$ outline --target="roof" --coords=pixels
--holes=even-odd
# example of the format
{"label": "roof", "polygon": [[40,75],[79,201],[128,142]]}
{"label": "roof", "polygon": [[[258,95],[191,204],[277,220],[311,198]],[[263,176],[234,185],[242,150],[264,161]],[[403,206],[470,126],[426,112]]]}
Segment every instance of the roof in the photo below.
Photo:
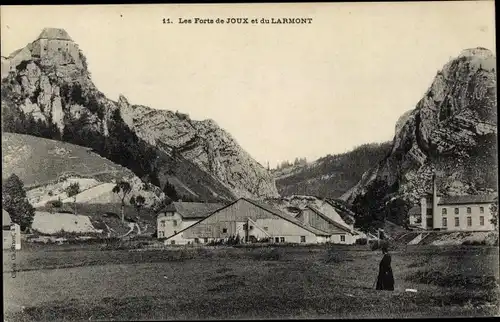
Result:
{"label": "roof", "polygon": [[438,203],[440,205],[444,204],[448,205],[457,204],[465,204],[488,203],[492,203],[497,196],[498,195],[492,194],[488,194],[490,195],[473,195],[451,196],[447,196],[441,197]]}
{"label": "roof", "polygon": [[335,221],[324,214],[319,210],[314,207],[310,206],[307,206],[306,209],[310,209],[324,219],[338,228],[348,232],[352,233],[351,229]]}
{"label": "roof", "polygon": [[221,210],[231,206],[241,200],[244,200],[252,204],[281,218],[297,225],[302,228],[320,236],[330,236],[330,234],[310,226],[304,224],[295,218],[290,216],[279,210],[274,208],[269,205],[259,201],[252,200],[245,198],[240,198],[233,202],[217,209],[216,209],[204,218],[195,224],[185,228],[184,229],[169,237],[164,238],[167,239],[171,238],[184,232],[184,231],[193,227],[197,224],[200,223],[217,212]]}
{"label": "roof", "polygon": [[330,234],[321,230],[315,228],[308,225],[306,225],[297,219],[261,201],[257,201],[244,198],[240,198],[242,199],[273,214],[283,219],[293,223],[317,235],[324,236],[329,236]]}
{"label": "roof", "polygon": [[72,41],[72,40],[69,35],[64,29],[56,28],[44,28],[42,32],[38,37],[37,40],[40,39],[50,39],[67,40]]}
{"label": "roof", "polygon": [[2,226],[10,226],[12,222],[11,218],[9,214],[6,210],[2,209],[3,216],[2,217]]}
{"label": "roof", "polygon": [[201,218],[205,218],[215,211],[225,206],[224,204],[216,203],[189,202],[173,202],[164,208],[161,212],[170,211],[175,211],[184,218],[190,218],[194,219]]}

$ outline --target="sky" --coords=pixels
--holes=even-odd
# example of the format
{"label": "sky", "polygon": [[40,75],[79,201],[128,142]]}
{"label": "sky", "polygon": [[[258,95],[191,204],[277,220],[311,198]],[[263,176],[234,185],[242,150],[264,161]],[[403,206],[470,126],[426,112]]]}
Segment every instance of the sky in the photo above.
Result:
{"label": "sky", "polygon": [[[438,70],[464,49],[481,46],[495,51],[494,1],[446,2],[274,4],[191,5],[51,6],[1,6],[1,55],[5,56],[35,40],[44,27],[64,28],[85,54],[95,86],[114,101],[122,94],[133,104],[188,113],[193,120],[212,119],[229,133],[253,157],[263,165],[273,167],[281,161],[304,157],[310,161],[326,155],[346,152],[364,143],[389,141],[393,139],[396,122],[403,113],[414,108],[430,86]],[[243,17],[249,18],[249,24],[180,24],[179,19],[207,18],[212,20]],[[311,24],[261,24],[260,18],[312,18]],[[170,24],[163,24],[163,18],[171,20]],[[260,23],[252,24],[251,19],[257,19]]]}

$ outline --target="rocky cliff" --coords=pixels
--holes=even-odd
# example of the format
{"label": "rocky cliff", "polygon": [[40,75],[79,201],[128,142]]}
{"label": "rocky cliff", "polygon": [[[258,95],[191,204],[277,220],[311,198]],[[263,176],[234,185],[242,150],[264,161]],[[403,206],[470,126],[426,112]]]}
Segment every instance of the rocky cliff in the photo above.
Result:
{"label": "rocky cliff", "polygon": [[483,48],[466,49],[457,57],[446,64],[437,74],[430,88],[412,111],[406,113],[399,119],[390,154],[375,166],[363,174],[362,180],[341,197],[353,205],[370,190],[386,187],[385,196],[397,196],[415,203],[423,195],[430,193],[432,174],[436,172],[438,188],[442,195],[479,194],[497,189],[497,147],[496,58],[492,52]]}
{"label": "rocky cliff", "polygon": [[3,119],[2,130],[51,138],[91,147],[102,155],[130,168],[142,178],[153,171],[161,186],[167,180],[188,197],[206,199],[210,197],[229,199],[237,197],[251,197],[255,198],[274,197],[278,194],[272,176],[237,144],[235,140],[212,120],[200,121],[191,121],[188,115],[164,110],[156,110],[143,106],[129,104],[123,95],[116,101],[110,100],[96,88],[92,81],[84,56],[76,44],[63,29],[46,28],[34,42],[2,59],[2,113]]}

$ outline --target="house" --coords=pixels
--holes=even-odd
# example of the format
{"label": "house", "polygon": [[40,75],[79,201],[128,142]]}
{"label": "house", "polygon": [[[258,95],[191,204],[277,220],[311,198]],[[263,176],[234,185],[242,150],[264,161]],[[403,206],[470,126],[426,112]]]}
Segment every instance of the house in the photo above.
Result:
{"label": "house", "polygon": [[263,202],[242,198],[226,206],[216,210],[208,216],[195,224],[179,232],[165,241],[166,244],[176,244],[178,235],[182,235],[183,239],[197,244],[201,244],[221,240],[226,240],[232,236],[239,236],[243,242],[247,242],[266,241],[274,243],[324,243],[329,241],[330,234],[305,224],[293,217]]}
{"label": "house", "polygon": [[3,238],[3,249],[10,249],[14,248],[16,250],[21,250],[21,241],[20,226],[17,224],[12,222],[11,218],[9,213],[2,208],[3,217],[2,215]]}
{"label": "house", "polygon": [[186,202],[178,201],[180,202],[173,202],[161,210],[157,216],[157,237],[161,239],[176,236],[173,240],[175,240],[177,244],[187,244],[189,241],[183,239],[181,235],[175,235],[179,232],[191,226],[197,222],[205,218],[214,211],[224,206],[224,204],[216,203]]}
{"label": "house", "polygon": [[331,215],[327,215],[315,207],[310,205],[309,205],[298,214],[295,218],[308,225],[326,232],[330,234],[330,242],[340,244],[354,244],[357,238],[357,235],[351,227],[347,226],[337,213],[337,218]]}
{"label": "house", "polygon": [[420,206],[416,206],[411,208],[408,213],[410,225],[423,229],[430,230],[463,231],[490,231],[495,229],[494,225],[491,223],[492,215],[490,207],[497,195],[490,194],[486,195],[439,196],[437,195],[436,180],[434,176],[433,181],[433,192],[432,196],[426,196],[420,199]]}

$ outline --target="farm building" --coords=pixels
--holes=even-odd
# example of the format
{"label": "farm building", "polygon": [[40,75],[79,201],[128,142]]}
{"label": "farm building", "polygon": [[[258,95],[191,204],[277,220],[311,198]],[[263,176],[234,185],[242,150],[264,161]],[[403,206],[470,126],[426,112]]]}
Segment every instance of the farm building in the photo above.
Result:
{"label": "farm building", "polygon": [[3,217],[2,215],[3,238],[3,249],[12,249],[12,245],[17,250],[21,249],[21,241],[20,226],[17,224],[12,222],[11,218],[9,213],[2,208]]}
{"label": "farm building", "polygon": [[172,237],[176,244],[185,244],[189,242],[188,240],[184,240],[181,235],[177,235],[177,233],[191,226],[201,220],[205,218],[217,209],[224,207],[224,204],[214,203],[184,202],[173,202],[160,211],[157,217],[157,228],[158,238],[162,239],[165,238]]}
{"label": "farm building", "polygon": [[339,215],[335,217],[331,214],[327,215],[315,207],[311,206],[308,206],[300,212],[295,218],[307,225],[326,232],[330,233],[330,242],[340,244],[354,244],[357,238],[358,234],[354,232],[353,228],[346,225]]}
{"label": "farm building", "polygon": [[295,218],[262,202],[242,198],[230,204],[215,211],[205,218],[193,225],[179,232],[175,235],[165,240],[165,244],[176,244],[177,240],[177,236],[181,236],[183,241],[187,243],[201,244],[219,240],[225,240],[233,236],[239,236],[243,242],[269,241],[275,243],[324,243],[328,241],[330,234],[320,230],[304,224]]}
{"label": "farm building", "polygon": [[435,179],[434,176],[433,183],[433,192],[432,196],[423,197],[420,202],[420,206],[416,206],[410,209],[408,214],[410,225],[419,228],[429,230],[464,231],[490,231],[495,229],[494,225],[491,223],[492,215],[490,207],[497,195],[473,195],[451,196],[438,196]]}

